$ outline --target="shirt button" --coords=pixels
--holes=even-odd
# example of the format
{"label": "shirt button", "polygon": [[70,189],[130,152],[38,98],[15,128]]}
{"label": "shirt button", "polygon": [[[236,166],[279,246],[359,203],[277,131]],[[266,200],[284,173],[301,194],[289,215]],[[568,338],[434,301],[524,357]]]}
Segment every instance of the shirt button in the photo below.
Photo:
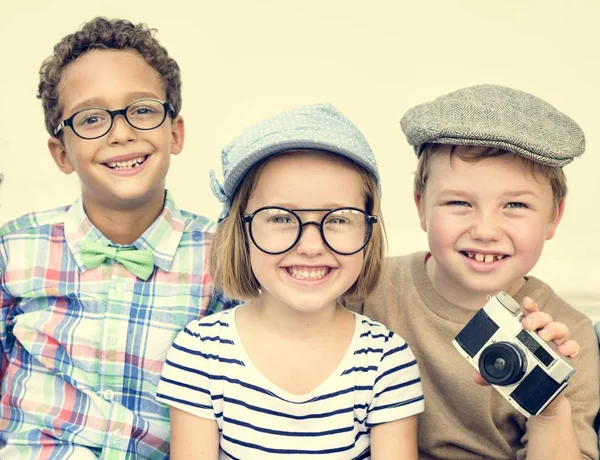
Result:
{"label": "shirt button", "polygon": [[114,398],[114,394],[113,390],[109,389],[103,391],[103,397],[108,401],[112,401]]}
{"label": "shirt button", "polygon": [[118,292],[122,294],[126,291],[126,287],[124,283],[121,283],[116,286],[117,292]]}
{"label": "shirt button", "polygon": [[109,335],[108,339],[108,343],[109,347],[114,347],[117,345],[118,341],[117,337],[114,335]]}
{"label": "shirt button", "polygon": [[123,437],[122,433],[120,429],[115,429],[112,433],[113,442],[115,443],[120,441]]}

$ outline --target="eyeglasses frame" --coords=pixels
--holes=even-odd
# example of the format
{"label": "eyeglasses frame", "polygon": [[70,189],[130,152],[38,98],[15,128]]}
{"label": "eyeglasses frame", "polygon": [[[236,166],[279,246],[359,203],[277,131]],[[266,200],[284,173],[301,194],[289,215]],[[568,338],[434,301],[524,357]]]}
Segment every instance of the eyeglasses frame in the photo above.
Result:
{"label": "eyeglasses frame", "polygon": [[[249,214],[241,214],[242,222],[247,223],[251,240],[256,247],[261,251],[267,254],[274,255],[282,254],[292,249],[297,244],[301,237],[303,230],[306,225],[316,225],[319,229],[322,241],[330,250],[340,255],[352,255],[357,253],[364,249],[370,240],[372,234],[373,224],[378,223],[378,217],[374,215],[370,215],[361,209],[353,207],[321,208],[308,208],[294,209],[277,206],[264,206]],[[287,249],[277,252],[266,251],[257,244],[252,231],[252,221],[254,216],[265,209],[279,209],[290,213],[300,222],[298,234],[294,242]],[[324,234],[323,225],[327,217],[333,213],[340,210],[351,210],[360,212],[367,217],[368,228],[364,243],[360,248],[352,252],[341,252],[334,249],[328,242]],[[326,212],[320,222],[313,221],[304,222],[296,212],[318,212],[316,211]]]}
{"label": "eyeglasses frame", "polygon": [[[110,132],[114,124],[114,120],[117,115],[122,115],[128,125],[135,129],[143,131],[147,131],[155,129],[161,126],[164,122],[169,114],[174,116],[174,108],[171,103],[152,98],[141,98],[132,102],[122,109],[112,110],[102,107],[91,107],[80,110],[76,112],[66,119],[61,122],[54,131],[54,135],[58,137],[59,133],[67,127],[70,127],[74,134],[83,139],[88,140],[93,140],[101,138]],[[102,135],[90,138],[81,136],[73,127],[73,119],[79,114],[85,111],[95,109],[103,110],[109,113],[111,117],[111,122],[107,131]],[[127,116],[127,110],[136,102],[147,100],[158,102],[162,104],[164,110],[164,114],[163,118],[159,124],[152,128],[139,128],[133,125],[129,120]]]}

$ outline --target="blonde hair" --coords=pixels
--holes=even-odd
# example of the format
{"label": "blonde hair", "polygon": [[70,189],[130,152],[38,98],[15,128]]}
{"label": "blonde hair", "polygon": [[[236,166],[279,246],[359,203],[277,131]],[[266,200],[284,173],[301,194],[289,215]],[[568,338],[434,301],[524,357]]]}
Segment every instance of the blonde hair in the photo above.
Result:
{"label": "blonde hair", "polygon": [[[250,197],[266,165],[276,156],[293,152],[301,152],[298,150],[289,150],[272,156],[258,163],[247,173],[233,198],[229,215],[220,222],[213,239],[210,254],[210,273],[215,288],[221,290],[228,297],[241,300],[248,300],[260,296],[260,285],[252,272],[249,253],[249,239],[241,218]],[[315,152],[326,155],[357,171],[361,179],[366,213],[378,216],[378,222],[374,224],[369,242],[364,249],[364,258],[362,270],[357,280],[342,296],[342,300],[364,300],[375,289],[380,278],[386,243],[384,223],[381,213],[380,195],[376,180],[362,167],[350,160],[335,154],[314,150],[302,150],[302,152]]]}
{"label": "blonde hair", "polygon": [[[467,162],[477,162],[487,158],[508,155],[517,156],[512,152],[498,148],[490,147],[436,144],[426,144],[419,159],[414,180],[414,190],[415,194],[422,195],[424,194],[429,174],[429,167],[432,159],[436,154],[449,152],[451,161],[454,155]],[[530,170],[534,177],[542,177],[547,180],[551,187],[553,195],[555,207],[566,197],[568,189],[567,184],[566,177],[562,168],[543,164],[518,156]]]}

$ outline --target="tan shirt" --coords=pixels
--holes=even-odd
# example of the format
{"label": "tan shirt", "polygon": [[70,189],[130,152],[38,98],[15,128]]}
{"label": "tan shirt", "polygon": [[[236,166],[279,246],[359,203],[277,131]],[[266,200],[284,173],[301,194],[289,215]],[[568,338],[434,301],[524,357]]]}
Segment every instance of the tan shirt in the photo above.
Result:
{"label": "tan shirt", "polygon": [[[445,459],[452,460],[525,458],[527,445],[526,419],[492,388],[479,386],[472,381],[473,367],[455,350],[451,341],[476,312],[448,303],[435,292],[428,279],[425,269],[425,252],[388,259],[382,280],[377,290],[366,302],[363,309],[358,306],[350,308],[381,322],[405,339],[415,354],[419,365],[425,398],[425,412],[419,416],[419,429],[418,438],[420,459]],[[591,321],[584,315],[565,303],[543,282],[530,276],[526,283],[514,298],[520,303],[526,295],[532,297],[542,310],[569,327],[571,337],[581,345],[582,352],[574,375],[565,393],[571,404],[574,424],[584,459],[598,459],[598,440],[593,427],[593,420],[598,410],[600,397],[598,344]]]}

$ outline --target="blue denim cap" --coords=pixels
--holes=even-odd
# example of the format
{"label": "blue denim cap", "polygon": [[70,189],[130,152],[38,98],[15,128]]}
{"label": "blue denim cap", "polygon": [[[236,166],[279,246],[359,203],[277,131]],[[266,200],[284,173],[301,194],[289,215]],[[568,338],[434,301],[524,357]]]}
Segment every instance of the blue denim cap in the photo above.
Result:
{"label": "blue denim cap", "polygon": [[538,163],[558,167],[562,167],[584,153],[585,147],[584,133],[576,122],[550,104],[532,94],[506,87],[488,84],[469,87],[461,89],[409,109],[401,120],[401,125],[409,144],[413,146],[417,157],[421,155],[426,143],[495,147],[506,150]]}
{"label": "blue denim cap", "polygon": [[246,130],[236,139],[223,149],[221,156],[224,180],[223,185],[218,182],[214,170],[210,171],[211,189],[219,201],[223,203],[223,210],[218,221],[225,218],[229,213],[232,200],[237,189],[245,176],[258,162],[275,154],[290,150],[306,149],[326,151],[346,157],[364,168],[372,175],[380,189],[380,179],[375,158],[367,141],[359,129],[348,119],[330,104],[317,104],[283,112],[257,123]]}

